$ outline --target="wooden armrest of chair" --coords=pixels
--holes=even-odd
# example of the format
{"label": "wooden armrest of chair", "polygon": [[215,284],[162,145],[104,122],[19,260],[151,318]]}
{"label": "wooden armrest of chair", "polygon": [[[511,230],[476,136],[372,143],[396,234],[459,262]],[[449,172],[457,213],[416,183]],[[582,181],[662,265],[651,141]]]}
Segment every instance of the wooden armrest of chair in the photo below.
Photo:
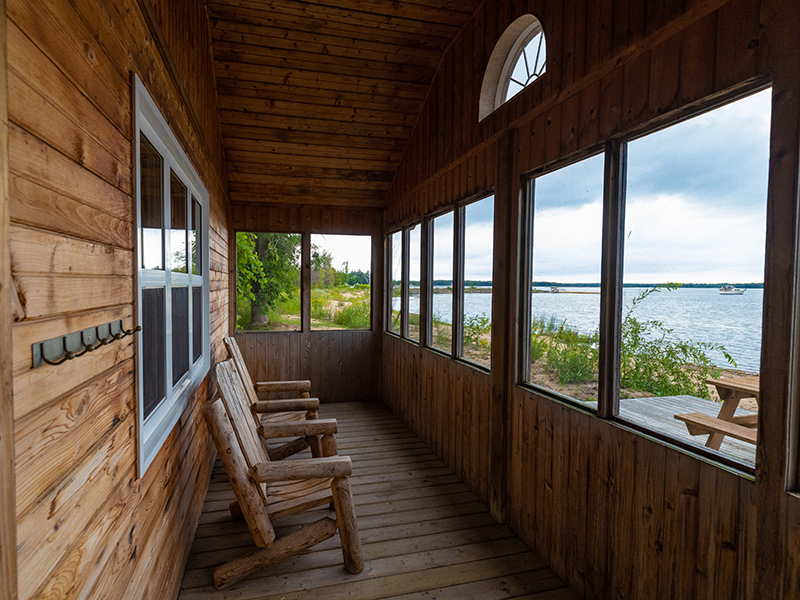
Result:
{"label": "wooden armrest of chair", "polygon": [[686,414],[677,414],[673,417],[684,422],[685,422],[691,435],[699,435],[707,433],[720,433],[725,436],[729,436],[742,441],[757,444],[757,432],[753,429],[740,424],[727,421],[701,413],[688,413]]}
{"label": "wooden armrest of chair", "polygon": [[258,427],[258,434],[265,439],[283,438],[301,436],[316,436],[336,433],[338,427],[336,419],[317,419],[315,420],[289,421],[278,423],[265,423]]}
{"label": "wooden armrest of chair", "polygon": [[299,398],[297,399],[273,400],[260,401],[252,403],[251,407],[254,412],[259,413],[270,413],[300,411],[315,411],[319,410],[319,399],[315,398]]}
{"label": "wooden armrest of chair", "polygon": [[310,392],[311,388],[311,382],[307,380],[290,381],[279,381],[257,382],[254,385],[256,392],[263,393],[296,391],[299,392]]}
{"label": "wooden armrest of chair", "polygon": [[346,477],[352,474],[352,465],[350,457],[333,457],[262,463],[257,464],[250,469],[250,476],[260,483],[271,483],[281,481]]}

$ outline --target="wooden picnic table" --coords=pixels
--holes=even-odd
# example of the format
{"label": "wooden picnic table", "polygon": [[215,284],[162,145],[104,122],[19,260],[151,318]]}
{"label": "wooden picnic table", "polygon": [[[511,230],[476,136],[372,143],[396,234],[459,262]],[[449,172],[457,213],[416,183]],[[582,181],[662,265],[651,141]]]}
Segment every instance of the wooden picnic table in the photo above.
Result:
{"label": "wooden picnic table", "polygon": [[752,384],[730,379],[715,379],[711,378],[706,380],[707,384],[714,386],[722,402],[720,410],[716,418],[699,413],[692,413],[675,415],[675,418],[685,422],[690,435],[710,434],[705,446],[715,450],[719,449],[726,435],[755,444],[757,440],[756,430],[758,415],[752,414],[736,416],[736,412],[742,399],[753,398],[759,403],[759,386]]}

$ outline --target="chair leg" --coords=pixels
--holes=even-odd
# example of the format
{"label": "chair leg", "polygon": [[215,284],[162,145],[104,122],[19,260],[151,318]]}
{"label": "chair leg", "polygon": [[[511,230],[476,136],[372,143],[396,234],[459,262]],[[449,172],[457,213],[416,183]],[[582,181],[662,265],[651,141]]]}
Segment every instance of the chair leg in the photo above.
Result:
{"label": "chair leg", "polygon": [[321,437],[322,455],[324,457],[332,457],[337,456],[337,448],[335,438],[332,434],[326,434]]}
{"label": "chair leg", "polygon": [[333,500],[336,513],[345,568],[348,572],[353,574],[360,573],[364,567],[364,562],[349,480],[344,477],[333,478],[332,484]]}
{"label": "chair leg", "polygon": [[326,517],[276,540],[270,547],[258,550],[217,567],[214,571],[214,579],[215,587],[220,590],[230,586],[261,569],[276,563],[285,558],[315,545],[333,536],[337,528],[336,522]]}
{"label": "chair leg", "polygon": [[[324,456],[323,451],[322,443],[318,434],[313,436],[306,436],[311,449],[312,457],[316,458],[320,458]],[[310,410],[306,414],[307,420],[313,420],[318,419],[318,411]]]}

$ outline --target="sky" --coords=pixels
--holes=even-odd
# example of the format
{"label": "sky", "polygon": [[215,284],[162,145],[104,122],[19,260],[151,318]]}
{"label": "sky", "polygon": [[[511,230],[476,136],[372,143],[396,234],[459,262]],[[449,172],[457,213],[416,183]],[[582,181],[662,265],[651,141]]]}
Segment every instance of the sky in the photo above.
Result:
{"label": "sky", "polygon": [[344,263],[348,263],[349,272],[358,271],[371,272],[371,238],[367,235],[344,235],[322,234],[311,234],[311,244],[330,252],[333,257],[332,266],[338,270],[342,270]]}
{"label": "sky", "polygon": [[[628,143],[624,254],[624,281],[628,283],[740,283],[763,282],[771,91],[766,90]],[[537,177],[534,182],[534,279],[564,283],[599,283],[600,277],[604,156],[600,154]],[[491,196],[466,207],[465,279],[491,280],[494,200]],[[433,279],[452,279],[453,211],[435,218]],[[314,235],[311,240],[333,250],[337,268],[347,259],[351,270],[369,270],[369,242],[357,248],[352,243],[357,236]],[[411,250],[411,279],[419,279],[419,227],[415,230]]]}
{"label": "sky", "polygon": [[[682,283],[763,282],[770,105],[770,91],[768,90],[628,143],[624,254],[624,281],[628,283],[678,282]],[[602,224],[602,154],[536,178],[534,201],[534,280],[599,283]]]}

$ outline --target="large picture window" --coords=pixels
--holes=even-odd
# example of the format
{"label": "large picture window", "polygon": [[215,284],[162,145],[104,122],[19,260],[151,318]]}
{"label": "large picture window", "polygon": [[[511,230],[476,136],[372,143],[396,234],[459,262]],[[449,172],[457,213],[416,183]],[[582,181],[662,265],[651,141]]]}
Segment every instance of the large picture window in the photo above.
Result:
{"label": "large picture window", "polygon": [[528,357],[523,380],[577,400],[590,401],[597,399],[599,340],[601,254],[604,165],[603,155],[597,155],[530,179],[528,189],[528,209],[532,215],[530,278],[529,307],[529,336],[526,341]]}
{"label": "large picture window", "polygon": [[454,212],[452,211],[434,218],[430,222],[433,249],[431,266],[429,270],[431,282],[431,302],[429,308],[430,333],[428,337],[431,347],[450,353],[452,349],[453,297],[453,267],[454,227]]}
{"label": "large picture window", "polygon": [[461,357],[489,368],[491,361],[492,287],[493,259],[494,209],[494,196],[489,196],[462,207],[463,215],[463,235],[458,237],[464,243],[460,254],[460,264],[455,264],[461,275],[460,299],[462,330]]}
{"label": "large picture window", "polygon": [[310,238],[311,246],[311,329],[371,329],[371,237],[364,235],[350,235],[312,234]]}
{"label": "large picture window", "polygon": [[769,158],[770,90],[766,90],[628,143],[625,211],[619,403],[619,416],[625,420],[708,448],[744,464],[754,466],[758,398],[765,249],[767,179]]}
{"label": "large picture window", "polygon": [[241,331],[301,331],[301,233],[236,232],[237,248],[237,329]]}
{"label": "large picture window", "polygon": [[137,353],[139,444],[138,464],[140,476],[146,470],[186,406],[188,399],[209,369],[209,277],[205,267],[208,263],[208,193],[163,117],[137,77],[136,82],[136,164],[137,176],[136,199],[137,239],[137,319],[142,328],[138,338]]}

